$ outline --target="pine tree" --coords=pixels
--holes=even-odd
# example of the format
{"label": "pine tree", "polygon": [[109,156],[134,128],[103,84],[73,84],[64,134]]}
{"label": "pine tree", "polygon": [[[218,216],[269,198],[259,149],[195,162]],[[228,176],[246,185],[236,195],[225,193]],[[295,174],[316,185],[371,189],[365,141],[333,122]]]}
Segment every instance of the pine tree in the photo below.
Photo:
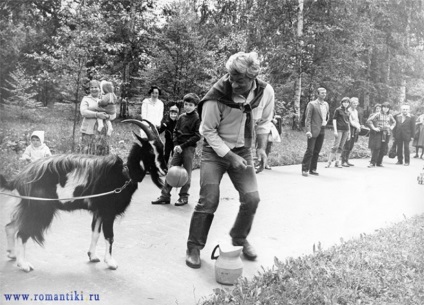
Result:
{"label": "pine tree", "polygon": [[33,97],[37,94],[33,89],[32,82],[28,76],[25,69],[18,63],[16,70],[10,73],[11,81],[6,80],[10,87],[11,88],[3,88],[12,93],[11,97],[5,100],[6,104],[17,106],[21,108],[34,108],[38,107],[42,103],[37,103]]}

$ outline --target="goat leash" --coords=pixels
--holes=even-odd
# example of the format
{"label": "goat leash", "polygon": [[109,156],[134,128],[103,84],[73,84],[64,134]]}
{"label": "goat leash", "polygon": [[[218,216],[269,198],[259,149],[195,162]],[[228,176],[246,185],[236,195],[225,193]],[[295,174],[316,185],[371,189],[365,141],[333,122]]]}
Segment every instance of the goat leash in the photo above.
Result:
{"label": "goat leash", "polygon": [[0,192],[0,194],[6,195],[7,196],[19,198],[24,199],[34,200],[47,201],[60,201],[65,200],[69,201],[70,200],[85,199],[104,196],[114,193],[118,194],[122,192],[132,181],[130,178],[129,180],[127,180],[123,186],[112,191],[107,192],[98,194],[83,196],[74,197],[68,198],[42,198],[38,197],[24,196],[16,195],[8,193]]}

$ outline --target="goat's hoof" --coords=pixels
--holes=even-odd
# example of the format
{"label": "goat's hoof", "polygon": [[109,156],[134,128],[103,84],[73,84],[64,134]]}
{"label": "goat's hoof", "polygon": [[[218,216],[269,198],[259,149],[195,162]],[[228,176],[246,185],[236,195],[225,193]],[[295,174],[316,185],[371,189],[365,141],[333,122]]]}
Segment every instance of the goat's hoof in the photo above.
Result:
{"label": "goat's hoof", "polygon": [[7,257],[12,260],[16,260],[16,256],[13,250],[8,249],[7,252]]}
{"label": "goat's hoof", "polygon": [[100,262],[100,260],[97,256],[96,254],[92,254],[91,252],[86,253],[88,254],[89,260],[90,262],[95,263]]}
{"label": "goat's hoof", "polygon": [[29,262],[20,262],[22,263],[17,263],[17,267],[26,272],[29,272],[35,269],[34,268]]}
{"label": "goat's hoof", "polygon": [[118,267],[117,262],[113,259],[108,260],[106,261],[105,259],[105,263],[109,266],[107,267],[112,270],[116,270]]}

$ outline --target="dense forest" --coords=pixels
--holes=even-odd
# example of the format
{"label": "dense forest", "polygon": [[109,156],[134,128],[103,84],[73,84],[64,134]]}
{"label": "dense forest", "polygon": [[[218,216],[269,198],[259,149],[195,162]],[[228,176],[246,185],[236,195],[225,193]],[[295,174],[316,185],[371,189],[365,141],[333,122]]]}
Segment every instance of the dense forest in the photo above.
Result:
{"label": "dense forest", "polygon": [[424,0],[183,0],[179,1],[141,0],[3,0],[0,5],[0,70],[0,105],[13,104],[23,107],[51,106],[55,103],[78,103],[86,92],[87,82],[92,78],[113,80],[121,98],[132,101],[139,100],[146,95],[149,87],[154,84],[161,87],[165,104],[179,100],[187,91],[201,95],[224,73],[225,63],[230,55],[239,51],[256,51],[261,57],[263,68],[260,77],[272,84],[275,89],[277,104],[276,112],[284,116],[302,112],[307,102],[314,97],[314,90],[319,86],[327,87],[329,104],[335,107],[343,96],[358,96],[362,107],[366,109],[378,102],[388,101],[395,106],[407,101],[412,105],[413,111],[422,111],[424,102]]}

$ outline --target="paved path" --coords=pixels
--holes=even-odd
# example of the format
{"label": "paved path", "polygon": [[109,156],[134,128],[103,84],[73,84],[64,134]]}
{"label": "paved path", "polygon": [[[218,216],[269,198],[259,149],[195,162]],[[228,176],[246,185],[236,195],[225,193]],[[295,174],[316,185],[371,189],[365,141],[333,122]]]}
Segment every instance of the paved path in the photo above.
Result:
{"label": "paved path", "polygon": [[[210,260],[211,251],[218,242],[229,242],[228,233],[234,221],[238,208],[238,195],[234,190],[228,177],[224,177],[221,190],[221,203],[216,214],[205,249],[201,253],[203,268],[196,270],[185,267],[185,248],[189,222],[199,189],[199,170],[193,172],[191,204],[183,207],[150,205],[150,201],[160,194],[150,180],[143,181],[126,214],[115,223],[115,236],[114,255],[120,267],[115,271],[107,270],[104,263],[88,264],[86,254],[90,241],[90,215],[86,212],[60,213],[46,236],[46,243],[44,249],[30,241],[27,248],[27,257],[36,269],[29,274],[19,270],[5,256],[5,235],[1,233],[0,280],[1,304],[56,304],[65,302],[6,302],[3,293],[56,294],[77,293],[87,299],[90,293],[98,295],[100,302],[84,302],[84,304],[156,304],[193,304],[213,293],[214,288],[221,287],[214,279],[214,261]],[[251,278],[263,268],[272,268],[275,256],[281,260],[311,253],[313,245],[320,242],[324,249],[339,243],[341,239],[358,238],[360,233],[372,233],[377,229],[424,212],[424,186],[417,183],[416,179],[424,164],[424,160],[412,159],[412,165],[408,167],[395,165],[395,160],[385,158],[384,168],[367,169],[368,160],[354,160],[356,167],[339,169],[335,168],[325,169],[323,163],[319,164],[320,177],[301,177],[299,165],[293,166],[275,167],[258,175],[261,201],[249,240],[257,248],[259,256],[256,262],[244,261],[244,276]],[[2,228],[7,222],[13,204],[0,195],[0,224]],[[98,254],[103,255],[104,243],[99,242]],[[173,201],[177,199],[174,191]]]}

